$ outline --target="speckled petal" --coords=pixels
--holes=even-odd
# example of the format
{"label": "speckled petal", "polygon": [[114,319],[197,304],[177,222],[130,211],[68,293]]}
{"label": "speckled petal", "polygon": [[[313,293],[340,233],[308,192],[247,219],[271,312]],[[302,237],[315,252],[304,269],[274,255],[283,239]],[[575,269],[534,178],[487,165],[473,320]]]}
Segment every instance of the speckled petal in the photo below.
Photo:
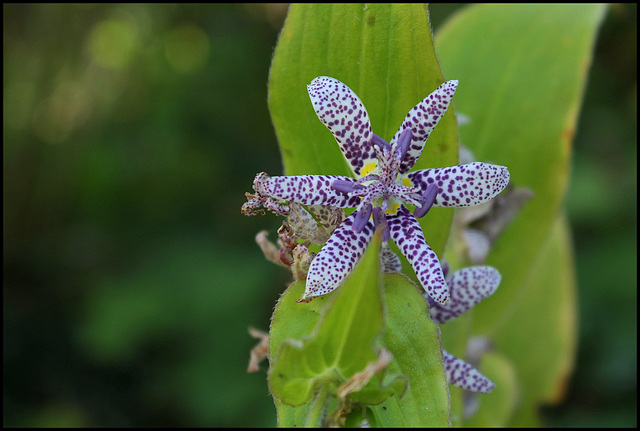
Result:
{"label": "speckled petal", "polygon": [[381,253],[381,262],[382,272],[388,273],[393,272],[402,272],[402,265],[400,260],[398,256],[392,251],[387,242],[382,242]]}
{"label": "speckled petal", "polygon": [[345,219],[343,223],[336,229],[310,265],[307,278],[305,292],[302,299],[326,294],[331,292],[340,286],[353,269],[362,256],[374,233],[373,221],[368,221],[359,233],[353,232],[352,227],[356,212]]}
{"label": "speckled petal", "polygon": [[342,208],[357,207],[361,200],[358,196],[350,196],[346,193],[340,192],[331,187],[332,182],[338,180],[343,181],[356,182],[353,178],[343,176],[321,175],[303,175],[301,176],[277,176],[265,178],[261,183],[258,192],[259,194],[282,200],[283,201],[295,202],[306,205],[325,205]]}
{"label": "speckled petal", "polygon": [[489,393],[495,388],[495,384],[484,376],[476,369],[471,365],[464,361],[455,357],[447,352],[443,350],[445,374],[449,383],[472,392]]}
{"label": "speckled petal", "polygon": [[376,163],[377,159],[374,148],[370,143],[373,136],[368,114],[363,104],[356,94],[346,85],[335,78],[321,76],[316,78],[307,86],[309,95],[315,111],[318,117],[327,127],[335,137],[343,154],[355,175],[360,178],[362,169],[369,164]]}
{"label": "speckled petal", "polygon": [[425,239],[421,228],[417,220],[408,210],[403,204],[395,215],[387,215],[387,221],[389,226],[391,237],[412,266],[418,278],[428,295],[437,302],[443,304],[447,302],[449,298],[448,288],[436,253],[430,248]]}
{"label": "speckled petal", "polygon": [[509,182],[510,175],[508,169],[504,166],[475,162],[469,164],[443,168],[429,169],[409,173],[408,177],[415,186],[420,186],[424,193],[429,184],[436,183],[438,187],[438,192],[433,207],[462,207],[479,205],[492,199],[504,189]]}
{"label": "speckled petal", "polygon": [[434,322],[442,324],[460,315],[470,309],[482,300],[490,296],[495,292],[499,285],[501,280],[501,275],[496,269],[490,266],[474,266],[459,270],[453,273],[447,281],[450,294],[450,300],[444,305],[436,303],[430,308],[430,316]]}
{"label": "speckled petal", "polygon": [[400,136],[405,129],[410,128],[413,134],[408,151],[400,167],[400,175],[408,172],[414,165],[416,161],[420,156],[427,140],[429,136],[439,121],[445,113],[451,101],[458,84],[458,80],[452,80],[444,83],[414,107],[410,110],[398,131],[390,142],[393,147],[396,144]]}

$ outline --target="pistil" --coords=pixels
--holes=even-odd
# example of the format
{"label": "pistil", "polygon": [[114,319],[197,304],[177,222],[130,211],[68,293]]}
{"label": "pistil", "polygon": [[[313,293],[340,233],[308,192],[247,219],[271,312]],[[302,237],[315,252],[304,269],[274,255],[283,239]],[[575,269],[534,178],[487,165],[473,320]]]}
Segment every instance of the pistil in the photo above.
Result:
{"label": "pistil", "polygon": [[[399,166],[408,153],[413,136],[411,129],[407,127],[399,136],[395,148],[382,138],[374,134],[370,142],[376,149],[378,157],[378,166],[374,174],[366,175],[355,182],[336,180],[330,185],[335,191],[361,196],[362,200],[357,209],[357,214],[352,227],[353,232],[361,232],[373,212],[375,227],[386,223],[386,214],[389,204],[389,199],[393,198],[417,206],[413,214],[417,217],[424,217],[433,204],[437,195],[438,187],[434,184],[429,185],[421,194],[419,188],[405,186],[398,180]],[[382,200],[373,208],[373,202],[378,199]],[[385,238],[389,237],[388,228],[385,228]]]}

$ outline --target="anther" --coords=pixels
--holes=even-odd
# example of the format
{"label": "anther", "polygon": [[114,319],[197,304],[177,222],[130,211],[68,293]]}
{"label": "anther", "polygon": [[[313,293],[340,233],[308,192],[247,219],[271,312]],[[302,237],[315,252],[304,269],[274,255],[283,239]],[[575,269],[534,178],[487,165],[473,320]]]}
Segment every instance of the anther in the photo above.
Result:
{"label": "anther", "polygon": [[355,217],[354,216],[354,221],[352,226],[352,230],[357,233],[361,232],[364,228],[368,221],[372,213],[372,204],[367,204],[362,210],[358,211]]}
{"label": "anther", "polygon": [[437,195],[438,187],[435,183],[431,183],[422,194],[422,205],[420,208],[416,208],[413,215],[417,218],[423,217],[429,210],[433,204]]}
{"label": "anther", "polygon": [[411,129],[407,128],[400,135],[398,139],[397,146],[397,155],[400,160],[404,160],[405,157],[409,149],[410,144],[413,136]]}
{"label": "anther", "polygon": [[382,240],[387,242],[390,238],[390,233],[385,214],[384,213],[381,207],[375,207],[372,212],[373,216],[374,226],[377,228],[381,226],[383,230],[382,233]]}
{"label": "anther", "polygon": [[391,148],[390,144],[387,141],[375,134],[372,134],[372,139],[371,143],[376,146],[383,150],[389,151]]}
{"label": "anther", "polygon": [[359,189],[364,188],[364,186],[345,180],[336,180],[331,183],[331,186],[334,190],[342,192],[347,193],[353,192],[355,189]]}

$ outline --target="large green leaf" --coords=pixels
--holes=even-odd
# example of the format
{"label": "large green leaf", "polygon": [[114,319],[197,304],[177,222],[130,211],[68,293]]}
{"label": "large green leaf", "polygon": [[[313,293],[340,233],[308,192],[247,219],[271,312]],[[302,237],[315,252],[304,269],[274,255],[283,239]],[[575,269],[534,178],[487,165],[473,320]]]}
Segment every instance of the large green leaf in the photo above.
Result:
{"label": "large green leaf", "polygon": [[[284,293],[275,308],[271,323],[268,355],[269,363],[273,364],[285,339],[301,340],[311,335],[319,320],[321,315],[332,295],[323,295],[308,303],[296,303],[300,299],[305,289],[305,280],[294,282]],[[277,398],[274,399],[277,411],[278,426],[283,427],[293,427],[305,424],[311,407],[311,403],[295,408],[286,404]]]}
{"label": "large green leaf", "polygon": [[[283,296],[275,312],[271,330],[269,384],[271,392],[280,402],[296,407],[304,405],[314,396],[325,396],[317,401],[323,404],[316,406],[316,400],[307,409],[311,415],[317,409],[323,409],[330,396],[334,396],[338,387],[378,359],[373,345],[382,333],[384,313],[379,266],[380,262],[379,253],[380,239],[377,233],[365,254],[345,283],[335,292],[317,320],[316,306],[294,302],[302,293],[300,283],[292,285]],[[393,394],[400,395],[405,391],[406,380],[392,380],[389,387],[382,387],[382,373],[378,373],[365,387],[350,395],[353,402],[361,404],[378,404]],[[314,330],[302,339],[292,339],[290,335],[308,329],[311,322],[318,321]],[[304,421],[307,424],[319,425],[312,416],[312,422]]]}
{"label": "large green leaf", "polygon": [[543,402],[548,404],[560,401],[564,394],[566,385],[573,366],[577,343],[577,296],[573,254],[568,224],[565,216],[562,214],[556,218],[549,234],[520,289],[520,297],[514,303],[509,323],[496,332],[494,339],[497,349],[509,357],[517,366],[518,378],[522,384],[521,406],[515,414],[513,425],[527,426],[536,418],[538,405]]}
{"label": "large green leaf", "polygon": [[[417,427],[449,425],[449,404],[448,389],[443,367],[438,328],[428,316],[428,307],[418,288],[404,276],[397,274],[384,274],[385,328],[382,345],[392,353],[394,359],[387,368],[386,374],[390,377],[402,375],[409,381],[409,386],[402,397],[394,396],[386,399],[383,403],[370,407],[367,415],[373,426],[412,426]],[[310,339],[325,309],[329,310],[327,303],[334,294],[322,296],[307,304],[295,302],[304,292],[304,283],[298,282],[289,287],[276,307],[272,322],[269,355],[270,364],[276,361],[282,345],[287,343],[284,339]],[[276,398],[279,426],[293,427],[305,424],[313,403],[293,407]],[[350,353],[357,356],[366,354],[371,358],[371,349]],[[368,323],[359,318],[353,325],[363,326]],[[296,366],[304,365],[305,358],[296,358]],[[395,391],[400,390],[401,380],[395,380]],[[329,410],[336,408],[334,403],[329,405]],[[382,380],[376,379],[374,383],[378,386]],[[364,330],[355,327],[354,331]]]}
{"label": "large green leaf", "polygon": [[484,303],[477,315],[476,329],[482,332],[492,331],[507,322],[494,317],[504,315],[518,295],[518,287],[528,275],[531,265],[548,234],[565,196],[569,173],[572,139],[591,60],[596,31],[606,9],[604,5],[546,5],[540,4],[518,5],[473,5],[454,17],[437,35],[438,54],[448,75],[461,81],[455,99],[457,109],[468,116],[472,122],[461,128],[462,141],[473,150],[477,159],[504,165],[510,169],[512,185],[528,187],[536,194],[496,243],[488,263],[498,268],[504,276],[500,293]]}
{"label": "large green leaf", "polygon": [[[373,348],[375,339],[381,334],[383,326],[383,310],[379,276],[379,241],[374,240],[346,282],[336,292],[331,301],[323,311],[323,315],[314,331],[303,340],[285,339],[279,347],[271,343],[270,349],[279,350],[278,356],[271,364],[269,374],[269,383],[272,394],[277,398],[294,407],[304,404],[310,399],[314,391],[326,381],[335,381],[339,384],[357,372],[365,368],[368,363],[377,359]],[[279,304],[277,316],[278,320],[274,317],[272,332],[280,331],[289,326],[299,324],[294,320],[299,312],[290,310],[306,306],[295,302],[291,303],[291,295],[299,293],[294,289],[289,289]]]}
{"label": "large green leaf", "polygon": [[512,185],[529,187],[536,195],[497,240],[487,263],[499,269],[503,276],[501,287],[496,294],[479,305],[474,312],[473,333],[490,335],[499,351],[505,353],[514,364],[525,395],[515,417],[519,425],[535,424],[535,409],[540,402],[551,400],[570,370],[575,344],[575,300],[570,243],[564,238],[565,228],[554,226],[561,210],[569,175],[572,139],[591,60],[596,32],[607,10],[605,5],[472,5],[452,18],[439,33],[437,39],[438,53],[444,68],[451,78],[461,80],[455,101],[457,109],[472,121],[461,129],[462,142],[469,146],[479,160],[501,164],[510,168]]}
{"label": "large green leaf", "polygon": [[399,274],[386,274],[384,280],[387,315],[385,320],[386,326],[383,339],[385,346],[394,356],[394,360],[389,367],[389,372],[406,376],[411,384],[402,398],[394,397],[390,398],[379,406],[371,407],[371,425],[390,427],[442,427],[450,425],[449,398],[447,382],[445,376],[440,345],[439,328],[429,317],[427,304],[420,292],[420,289],[404,276]]}
{"label": "large green leaf", "polygon": [[[284,168],[286,175],[319,174],[352,175],[332,135],[318,119],[311,105],[306,86],[317,76],[331,76],[345,83],[361,98],[369,114],[374,132],[387,140],[392,138],[409,110],[441,84],[444,79],[434,51],[426,6],[422,4],[295,4],[291,6],[275,51],[269,78],[269,107],[282,154]],[[455,165],[457,161],[457,126],[451,108],[435,129],[414,169]],[[442,252],[449,230],[452,214],[451,209],[435,208],[421,222],[430,245],[438,253]]]}

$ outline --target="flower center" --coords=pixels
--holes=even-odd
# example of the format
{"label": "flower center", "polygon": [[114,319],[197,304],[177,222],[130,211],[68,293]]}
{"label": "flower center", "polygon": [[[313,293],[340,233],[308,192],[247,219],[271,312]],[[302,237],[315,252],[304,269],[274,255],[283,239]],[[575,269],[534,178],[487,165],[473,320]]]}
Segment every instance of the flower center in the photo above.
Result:
{"label": "flower center", "polygon": [[[376,227],[383,225],[385,229],[383,235],[386,241],[389,235],[385,217],[388,212],[395,214],[399,206],[398,201],[411,204],[417,207],[413,214],[417,217],[423,217],[431,207],[437,194],[438,187],[434,184],[429,185],[424,192],[418,187],[412,185],[409,178],[400,174],[399,170],[401,164],[408,152],[413,135],[410,129],[405,129],[400,135],[395,146],[391,145],[383,139],[374,134],[371,142],[378,156],[378,166],[363,169],[364,176],[355,182],[337,180],[332,183],[332,188],[338,191],[362,197],[353,225],[353,230],[360,233],[372,215]],[[392,206],[389,208],[390,200]]]}

